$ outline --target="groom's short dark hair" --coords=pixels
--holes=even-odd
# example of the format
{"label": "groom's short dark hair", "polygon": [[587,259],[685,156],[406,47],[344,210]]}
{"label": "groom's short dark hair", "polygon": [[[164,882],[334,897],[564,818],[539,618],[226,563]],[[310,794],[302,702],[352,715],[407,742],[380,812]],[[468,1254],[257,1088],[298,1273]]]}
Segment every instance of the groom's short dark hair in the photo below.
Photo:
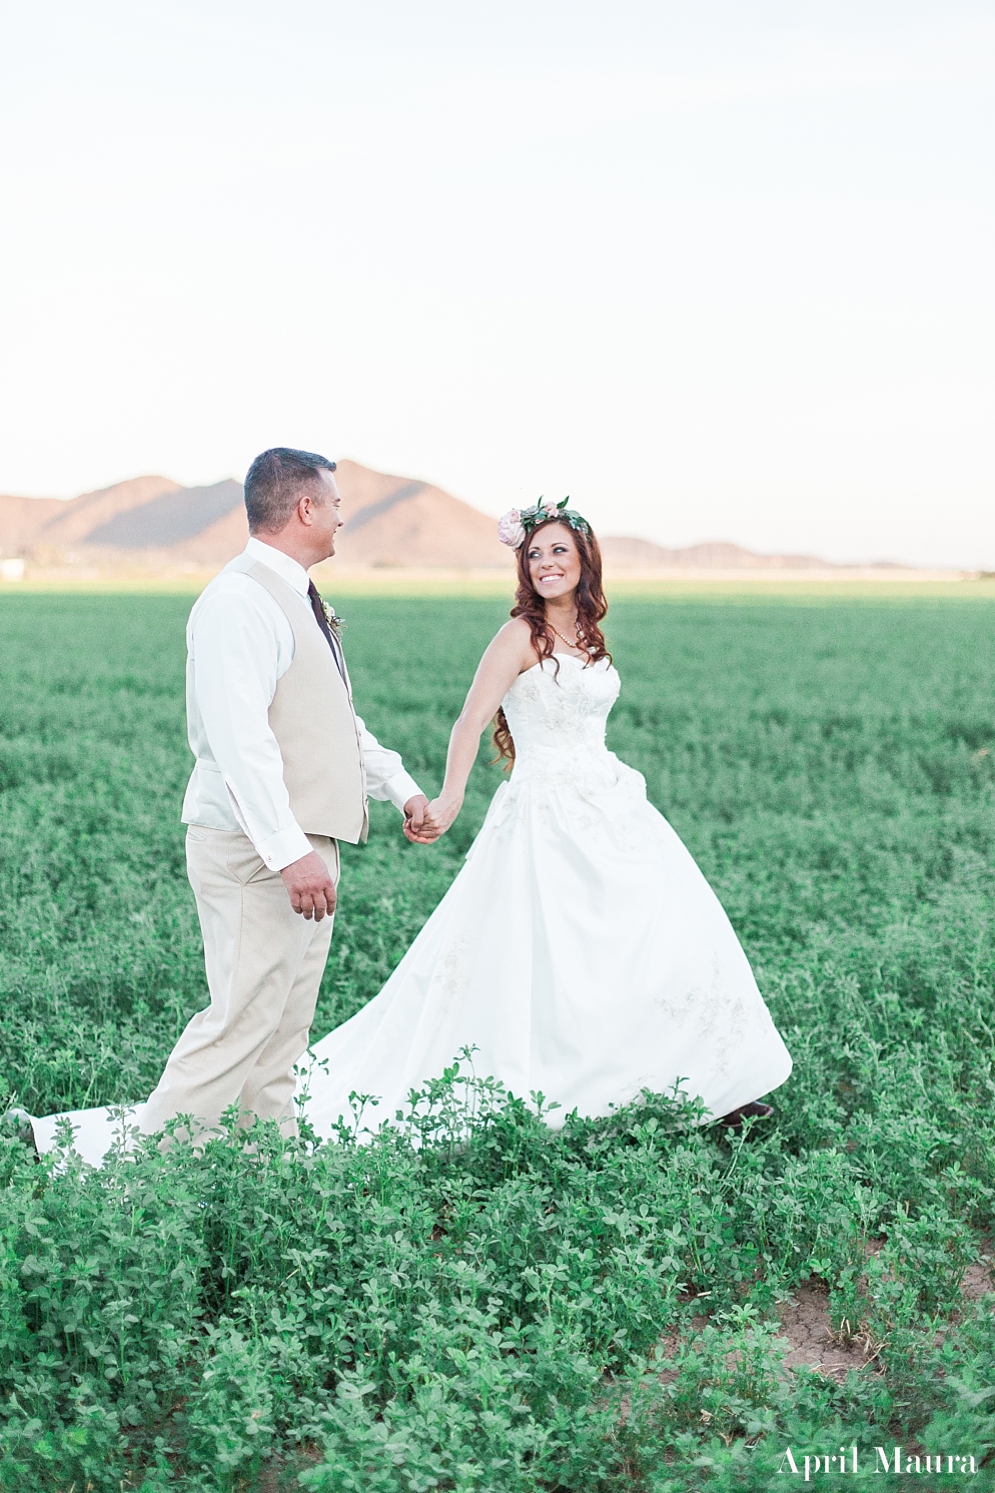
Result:
{"label": "groom's short dark hair", "polygon": [[250,532],[277,532],[285,526],[301,497],[318,489],[320,470],[336,471],[336,463],[318,454],[290,448],[271,448],[258,455],[252,462],[245,479],[244,496]]}

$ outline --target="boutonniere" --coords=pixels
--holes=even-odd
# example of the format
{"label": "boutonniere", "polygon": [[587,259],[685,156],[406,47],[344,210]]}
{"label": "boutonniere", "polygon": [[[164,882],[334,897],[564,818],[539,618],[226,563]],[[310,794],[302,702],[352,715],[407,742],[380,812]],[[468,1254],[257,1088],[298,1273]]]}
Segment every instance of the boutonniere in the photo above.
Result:
{"label": "boutonniere", "polygon": [[327,601],[321,600],[321,606],[327,625],[334,636],[337,640],[341,641],[341,632],[344,622],[342,618],[337,615],[333,607]]}

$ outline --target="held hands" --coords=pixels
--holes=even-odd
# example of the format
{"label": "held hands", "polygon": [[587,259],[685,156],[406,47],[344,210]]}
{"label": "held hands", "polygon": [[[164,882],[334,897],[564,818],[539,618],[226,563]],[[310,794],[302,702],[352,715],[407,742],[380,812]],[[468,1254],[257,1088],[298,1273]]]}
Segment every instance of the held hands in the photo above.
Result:
{"label": "held hands", "polygon": [[459,811],[460,803],[444,807],[442,799],[436,799],[430,804],[424,795],[418,795],[407,802],[404,807],[404,833],[410,842],[417,844],[431,844],[449,828]]}
{"label": "held hands", "polygon": [[430,819],[436,829],[438,835],[445,833],[451,826],[457,817],[462,807],[462,796],[458,799],[445,799],[441,795],[427,806],[426,817]]}
{"label": "held hands", "polygon": [[404,817],[403,831],[407,839],[413,844],[432,844],[438,837],[440,832],[427,816],[428,800],[424,795],[416,795],[406,802],[403,809]]}
{"label": "held hands", "polygon": [[294,910],[308,920],[321,921],[326,915],[330,916],[334,913],[336,902],[336,890],[334,882],[322,857],[313,851],[281,869],[280,873],[288,892]]}

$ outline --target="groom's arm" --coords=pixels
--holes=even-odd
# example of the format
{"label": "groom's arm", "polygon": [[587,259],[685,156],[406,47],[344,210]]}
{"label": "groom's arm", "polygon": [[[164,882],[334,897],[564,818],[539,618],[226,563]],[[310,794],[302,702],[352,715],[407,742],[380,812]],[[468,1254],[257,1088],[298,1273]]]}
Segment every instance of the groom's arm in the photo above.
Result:
{"label": "groom's arm", "polygon": [[[399,753],[382,746],[367,728],[361,718],[356,718],[368,794],[371,798],[391,802],[405,816],[406,828],[412,828],[420,841],[424,811],[428,801],[417,783],[405,769]],[[426,841],[436,837],[433,833]]]}
{"label": "groom's arm", "polygon": [[233,815],[269,869],[279,871],[311,852],[310,843],[294,817],[284,781],[282,755],[267,717],[279,677],[292,659],[293,636],[287,624],[285,639],[279,630],[282,617],[264,603],[270,599],[256,583],[243,576],[231,576],[198,612],[190,633],[195,698],[201,727],[224,781]]}
{"label": "groom's arm", "polygon": [[320,920],[335,911],[336,887],[321,856],[314,851],[291,811],[279,747],[267,718],[278,680],[292,659],[293,635],[288,623],[257,584],[241,576],[229,576],[191,622],[189,638],[194,667],[194,695],[199,719],[194,732],[203,732],[226,787],[232,814],[269,869],[281,873],[292,907],[306,919]]}

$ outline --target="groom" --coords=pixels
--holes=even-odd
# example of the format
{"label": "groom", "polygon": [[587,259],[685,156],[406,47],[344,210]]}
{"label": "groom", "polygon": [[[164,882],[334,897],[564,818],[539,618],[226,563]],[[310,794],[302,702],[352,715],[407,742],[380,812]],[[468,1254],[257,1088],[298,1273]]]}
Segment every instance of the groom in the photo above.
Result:
{"label": "groom", "polygon": [[188,624],[187,706],[189,742],[196,760],[182,809],[187,830],[187,864],[203,935],[210,1005],[189,1021],[141,1118],[142,1130],[153,1134],[178,1115],[193,1117],[195,1134],[212,1128],[235,1102],[248,1124],[253,1116],[277,1119],[288,1135],[295,1132],[293,1067],[305,1050],[330,942],[339,868],[338,841],[361,842],[367,838],[367,796],[391,801],[404,815],[407,838],[425,844],[437,837],[425,814],[428,802],[395,753],[381,746],[356,715],[336,623],[326,613],[307,569],[335,553],[335,536],[341,524],[334,463],[315,453],[275,447],[254,459],[244,490],[250,537],[244,551],[209,584],[194,606]]}

